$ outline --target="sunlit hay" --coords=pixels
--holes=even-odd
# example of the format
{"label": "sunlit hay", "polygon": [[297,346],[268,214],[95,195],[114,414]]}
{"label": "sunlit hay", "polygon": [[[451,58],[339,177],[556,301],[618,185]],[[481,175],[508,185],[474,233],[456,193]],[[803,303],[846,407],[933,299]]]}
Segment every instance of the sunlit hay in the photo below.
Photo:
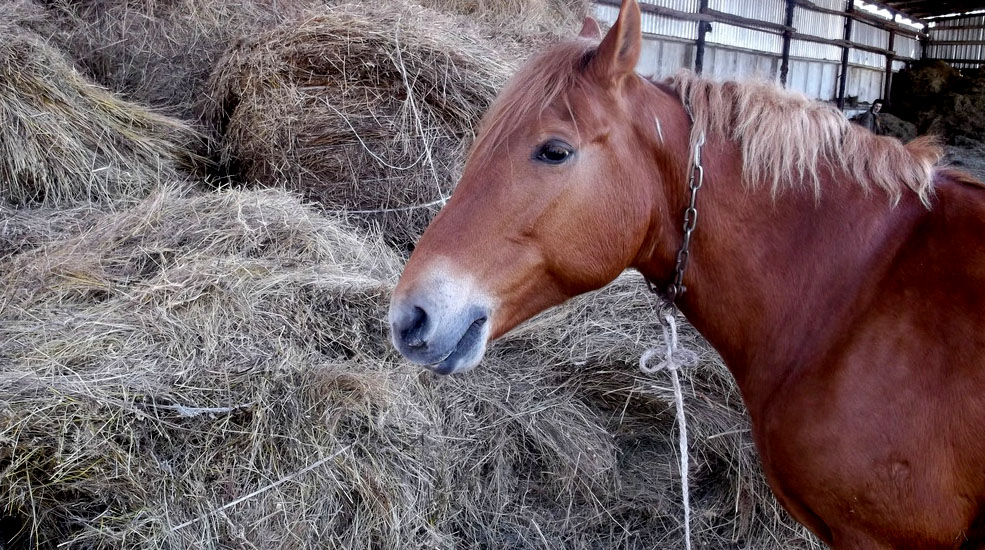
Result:
{"label": "sunlit hay", "polygon": [[352,232],[280,191],[200,193],[165,189],[128,211],[94,214],[83,234],[52,240],[0,263],[0,358],[0,494],[6,515],[20,525],[25,545],[152,548],[199,547],[385,548],[536,547],[545,536],[567,548],[567,541],[595,540],[608,529],[604,495],[617,487],[617,448],[602,419],[561,372],[535,351],[493,356],[475,375],[442,380],[398,360],[386,339],[385,306],[398,270],[398,259],[374,236]]}
{"label": "sunlit hay", "polygon": [[[0,17],[0,200],[17,205],[64,205],[80,202],[117,200],[143,196],[160,183],[181,178],[183,173],[193,170],[200,161],[195,152],[202,144],[200,136],[183,123],[155,113],[141,106],[125,101],[85,80],[64,56],[38,36]],[[0,6],[1,17],[6,7]]]}
{"label": "sunlit hay", "polygon": [[786,188],[806,185],[818,196],[822,193],[820,175],[826,170],[849,175],[861,186],[881,190],[897,201],[904,191],[915,192],[924,204],[929,205],[933,190],[934,170],[943,153],[932,138],[918,138],[904,145],[895,138],[875,135],[857,125],[851,124],[840,112],[828,105],[810,99],[799,93],[782,90],[771,83],[754,81],[718,83],[698,76],[688,71],[681,71],[670,81],[693,114],[692,149],[700,134],[721,136],[739,143],[743,157],[743,176],[749,186],[765,185],[775,194]]}
{"label": "sunlit hay", "polygon": [[480,117],[513,69],[502,53],[478,37],[468,22],[397,0],[382,10],[371,4],[349,4],[320,9],[305,18],[258,35],[229,51],[210,81],[214,126],[219,129],[220,157],[226,170],[242,181],[297,190],[329,209],[348,210],[360,224],[382,226],[389,241],[405,249],[413,243],[457,182],[466,149]]}
{"label": "sunlit hay", "polygon": [[98,83],[135,101],[152,106],[188,120],[197,119],[207,80],[222,53],[241,38],[252,36],[302,12],[305,7],[322,3],[316,0],[45,0],[42,17],[35,17],[25,22],[76,60],[83,71]]}
{"label": "sunlit hay", "polygon": [[423,5],[439,10],[461,14],[479,22],[493,35],[507,34],[522,41],[540,38],[569,38],[575,36],[585,16],[591,15],[591,3],[587,0],[420,0]]}

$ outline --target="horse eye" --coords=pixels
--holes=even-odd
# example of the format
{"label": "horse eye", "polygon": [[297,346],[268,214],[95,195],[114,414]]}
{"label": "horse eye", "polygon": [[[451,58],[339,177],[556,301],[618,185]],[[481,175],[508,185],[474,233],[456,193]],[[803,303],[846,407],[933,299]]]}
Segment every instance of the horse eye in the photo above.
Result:
{"label": "horse eye", "polygon": [[573,155],[574,151],[572,147],[563,141],[552,139],[541,145],[535,155],[536,160],[550,164],[560,164],[564,162]]}

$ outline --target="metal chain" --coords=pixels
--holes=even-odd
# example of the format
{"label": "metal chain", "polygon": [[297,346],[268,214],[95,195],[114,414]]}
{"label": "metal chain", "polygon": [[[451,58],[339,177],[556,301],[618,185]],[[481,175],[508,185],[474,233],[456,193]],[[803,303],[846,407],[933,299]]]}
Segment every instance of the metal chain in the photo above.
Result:
{"label": "metal chain", "polygon": [[694,147],[691,171],[688,181],[689,197],[689,205],[685,212],[683,226],[683,240],[676,257],[676,263],[673,281],[666,290],[666,296],[669,303],[674,304],[677,298],[684,294],[687,289],[683,282],[683,277],[689,261],[690,253],[689,249],[693,232],[696,227],[698,212],[696,202],[698,190],[703,186],[704,171],[701,159],[702,148],[705,143],[705,135],[702,130]]}

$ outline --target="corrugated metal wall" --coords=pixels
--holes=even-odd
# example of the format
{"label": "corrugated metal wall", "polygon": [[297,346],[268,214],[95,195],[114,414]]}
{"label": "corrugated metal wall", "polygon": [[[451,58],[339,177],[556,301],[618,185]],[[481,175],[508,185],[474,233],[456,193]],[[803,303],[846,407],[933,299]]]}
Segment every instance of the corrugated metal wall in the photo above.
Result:
{"label": "corrugated metal wall", "polygon": [[[884,49],[888,49],[889,41],[889,32],[864,23],[856,20],[853,25],[852,36],[853,41],[859,43]],[[880,54],[853,49],[849,53],[849,63],[869,67],[885,69],[885,56]]]}
{"label": "corrugated metal wall", "polygon": [[[713,23],[711,32],[707,33],[704,66],[704,74],[717,78],[754,77],[778,80],[783,38],[776,34],[740,28],[722,23]],[[647,37],[638,68],[640,73],[660,78],[670,76],[683,67],[693,68],[697,23],[643,13],[643,30]],[[791,57],[788,75],[788,87],[818,99],[827,100],[836,98],[842,48],[835,46],[795,40],[791,44]],[[845,94],[866,102],[882,97],[885,60],[884,55],[852,50]],[[709,8],[744,17],[781,24],[785,17],[785,0],[709,0]],[[794,26],[799,32],[832,39],[843,39],[844,17],[797,8],[794,13]],[[852,40],[880,48],[888,48],[889,32],[855,21]],[[698,11],[698,0],[641,0],[646,3],[693,13]],[[899,56],[918,59],[919,42],[897,35],[894,48]],[[618,14],[618,8],[599,4],[596,15],[607,24],[614,22]],[[813,0],[818,6],[835,10],[845,10],[846,0]],[[902,61],[895,61],[893,70],[899,70],[905,65]]]}
{"label": "corrugated metal wall", "polygon": [[[969,17],[939,21],[930,29],[931,41],[927,49],[926,57],[937,59],[958,59],[985,60],[985,48],[981,45],[946,45],[934,44],[934,41],[985,41],[985,29],[964,29],[952,27],[985,26],[985,15],[978,15]],[[952,63],[957,68],[972,68],[981,66],[977,64],[961,63]]]}
{"label": "corrugated metal wall", "polygon": [[[795,9],[793,25],[800,32],[820,37],[843,38],[844,18],[834,15],[821,13],[803,9]],[[840,61],[842,49],[836,46],[795,40],[791,44],[791,50],[790,55],[795,58],[801,58],[834,61]],[[845,10],[845,0],[814,0],[814,3],[820,7],[841,11]]]}
{"label": "corrugated metal wall", "polygon": [[[779,55],[782,50],[782,38],[776,34],[747,29],[719,23],[712,23],[712,31],[706,36],[707,43],[751,50]],[[784,23],[785,13],[784,1],[779,0],[753,1],[720,0],[709,0],[709,8],[715,10],[761,21],[780,24]]]}

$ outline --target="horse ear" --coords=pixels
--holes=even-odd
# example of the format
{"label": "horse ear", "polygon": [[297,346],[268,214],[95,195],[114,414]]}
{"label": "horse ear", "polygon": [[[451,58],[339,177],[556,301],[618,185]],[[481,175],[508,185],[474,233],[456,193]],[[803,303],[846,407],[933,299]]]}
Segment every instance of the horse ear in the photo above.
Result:
{"label": "horse ear", "polygon": [[601,28],[596,20],[591,17],[585,17],[582,27],[579,33],[579,38],[586,38],[595,41],[601,40],[602,36]]}
{"label": "horse ear", "polygon": [[637,0],[623,0],[618,18],[602,41],[592,62],[593,68],[600,76],[614,80],[628,74],[632,74],[639,59],[642,45],[641,13]]}

